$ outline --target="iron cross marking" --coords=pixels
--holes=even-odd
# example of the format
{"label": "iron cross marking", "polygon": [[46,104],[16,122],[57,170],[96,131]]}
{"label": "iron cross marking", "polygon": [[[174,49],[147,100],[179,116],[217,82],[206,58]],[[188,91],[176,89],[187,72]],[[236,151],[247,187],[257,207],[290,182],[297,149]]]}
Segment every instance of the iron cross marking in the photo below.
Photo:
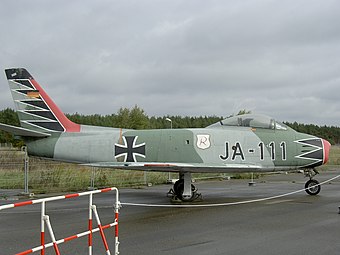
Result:
{"label": "iron cross marking", "polygon": [[124,144],[123,145],[115,143],[115,158],[120,158],[118,157],[124,156],[124,162],[137,162],[136,157],[137,156],[139,156],[145,158],[145,143],[142,143],[137,145],[136,142],[138,138],[138,136],[122,136]]}

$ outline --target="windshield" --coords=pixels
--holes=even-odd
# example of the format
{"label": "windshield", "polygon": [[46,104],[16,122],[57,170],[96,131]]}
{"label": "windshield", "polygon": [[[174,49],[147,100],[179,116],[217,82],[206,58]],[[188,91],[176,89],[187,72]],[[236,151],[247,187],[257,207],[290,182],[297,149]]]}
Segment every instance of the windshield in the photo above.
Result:
{"label": "windshield", "polygon": [[242,115],[239,115],[227,118],[221,121],[220,124],[224,126],[237,126],[244,127],[259,128],[270,129],[287,130],[287,127],[283,124],[279,122],[277,122],[272,118],[265,115],[251,114],[246,114]]}

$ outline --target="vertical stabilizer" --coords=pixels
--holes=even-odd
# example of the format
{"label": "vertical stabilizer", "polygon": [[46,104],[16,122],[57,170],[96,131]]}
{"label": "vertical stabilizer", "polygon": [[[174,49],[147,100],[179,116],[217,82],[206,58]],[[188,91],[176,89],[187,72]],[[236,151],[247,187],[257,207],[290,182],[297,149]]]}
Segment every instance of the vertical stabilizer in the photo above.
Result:
{"label": "vertical stabilizer", "polygon": [[42,88],[29,73],[26,69],[20,68],[13,68],[11,69],[6,69],[5,71],[11,92],[19,118],[22,127],[39,132],[79,132],[81,126],[69,120]]}

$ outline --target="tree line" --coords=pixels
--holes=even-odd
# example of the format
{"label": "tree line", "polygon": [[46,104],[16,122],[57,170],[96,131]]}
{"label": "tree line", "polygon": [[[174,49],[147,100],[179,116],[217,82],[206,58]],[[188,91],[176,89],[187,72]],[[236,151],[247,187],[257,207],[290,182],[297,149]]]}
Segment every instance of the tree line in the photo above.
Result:
{"label": "tree line", "polygon": [[[77,113],[73,114],[66,114],[67,117],[74,122],[79,124],[101,126],[132,129],[151,129],[176,128],[204,128],[223,119],[223,117],[215,116],[201,116],[197,117],[183,116],[170,116],[156,117],[154,116],[150,117],[145,114],[144,110],[136,105],[130,109],[128,108],[121,108],[115,113],[107,115],[94,114],[90,115],[85,115]],[[332,126],[320,126],[312,124],[303,124],[295,122],[293,123],[286,122],[284,123],[297,131],[313,135],[326,139],[333,144],[340,144],[340,127]],[[17,115],[13,109],[7,108],[0,112],[0,123],[18,126],[20,125]],[[17,146],[21,146],[23,142],[14,138],[11,134],[1,131],[0,132],[0,143],[11,143]],[[242,110],[238,114],[250,113],[248,112],[250,111]]]}

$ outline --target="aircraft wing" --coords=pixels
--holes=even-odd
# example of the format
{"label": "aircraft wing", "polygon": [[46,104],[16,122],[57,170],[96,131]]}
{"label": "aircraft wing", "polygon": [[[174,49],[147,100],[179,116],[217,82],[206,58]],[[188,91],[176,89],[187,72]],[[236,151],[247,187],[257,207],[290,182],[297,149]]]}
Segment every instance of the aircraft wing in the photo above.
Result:
{"label": "aircraft wing", "polygon": [[110,168],[132,170],[154,171],[163,172],[209,172],[247,172],[258,171],[263,167],[259,165],[245,164],[237,164],[215,165],[210,165],[202,163],[193,164],[187,163],[172,163],[166,162],[162,163],[158,162],[99,162],[95,163],[83,164],[87,166],[106,168]]}
{"label": "aircraft wing", "polygon": [[14,126],[9,125],[1,123],[0,124],[0,130],[8,132],[18,136],[30,137],[34,137],[41,138],[48,137],[51,135],[46,133],[30,130],[25,128]]}

